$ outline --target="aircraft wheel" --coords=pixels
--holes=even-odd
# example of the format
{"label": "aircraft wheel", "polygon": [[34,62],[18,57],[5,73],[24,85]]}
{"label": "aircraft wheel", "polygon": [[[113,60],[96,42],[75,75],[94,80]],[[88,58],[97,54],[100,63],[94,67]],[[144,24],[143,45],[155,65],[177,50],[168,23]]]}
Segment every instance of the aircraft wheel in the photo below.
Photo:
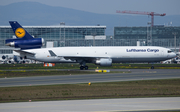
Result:
{"label": "aircraft wheel", "polygon": [[85,70],[88,70],[88,66],[85,66]]}
{"label": "aircraft wheel", "polygon": [[80,66],[80,70],[83,70],[84,68],[84,66]]}

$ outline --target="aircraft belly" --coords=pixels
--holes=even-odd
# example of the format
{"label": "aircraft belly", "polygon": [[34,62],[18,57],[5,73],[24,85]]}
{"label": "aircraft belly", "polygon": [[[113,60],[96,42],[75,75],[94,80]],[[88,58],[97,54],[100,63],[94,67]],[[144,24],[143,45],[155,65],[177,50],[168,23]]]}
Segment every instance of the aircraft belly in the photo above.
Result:
{"label": "aircraft belly", "polygon": [[165,60],[166,60],[166,58],[162,59],[164,58],[155,57],[157,58],[149,58],[151,57],[147,58],[132,58],[128,57],[130,58],[126,57],[127,58],[112,58],[112,62],[115,63],[128,62],[147,62],[148,59],[148,62],[159,62]]}

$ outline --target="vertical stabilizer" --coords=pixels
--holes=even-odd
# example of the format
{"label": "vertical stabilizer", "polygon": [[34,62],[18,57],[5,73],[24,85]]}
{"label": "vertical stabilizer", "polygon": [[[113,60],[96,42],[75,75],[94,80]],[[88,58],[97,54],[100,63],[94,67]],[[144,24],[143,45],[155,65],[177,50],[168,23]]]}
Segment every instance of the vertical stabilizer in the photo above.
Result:
{"label": "vertical stabilizer", "polygon": [[21,25],[16,21],[9,21],[10,24],[13,30],[15,35],[16,35],[17,38],[22,39],[33,39],[33,38]]}

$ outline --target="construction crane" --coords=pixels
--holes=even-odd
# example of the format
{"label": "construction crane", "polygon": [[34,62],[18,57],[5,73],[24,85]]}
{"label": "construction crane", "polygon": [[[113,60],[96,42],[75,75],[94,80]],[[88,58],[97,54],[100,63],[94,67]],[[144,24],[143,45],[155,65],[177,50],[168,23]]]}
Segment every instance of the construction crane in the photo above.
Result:
{"label": "construction crane", "polygon": [[150,15],[151,17],[151,26],[155,25],[154,24],[154,16],[165,16],[166,14],[167,13],[160,14],[153,12],[147,12],[133,11],[121,11],[117,10],[116,13],[121,13],[134,14],[146,15]]}

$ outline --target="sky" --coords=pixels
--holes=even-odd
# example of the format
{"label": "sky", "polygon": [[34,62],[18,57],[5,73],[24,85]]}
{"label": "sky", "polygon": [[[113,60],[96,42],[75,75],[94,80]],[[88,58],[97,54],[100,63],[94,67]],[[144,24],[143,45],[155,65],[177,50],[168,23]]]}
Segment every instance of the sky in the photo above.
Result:
{"label": "sky", "polygon": [[0,5],[7,5],[13,3],[27,1],[39,2],[40,3],[52,6],[59,6],[74,9],[96,13],[103,14],[117,14],[116,11],[117,10],[122,10],[120,11],[128,10],[135,11],[154,12],[162,14],[160,13],[165,13],[168,15],[180,15],[180,0],[0,0]]}

